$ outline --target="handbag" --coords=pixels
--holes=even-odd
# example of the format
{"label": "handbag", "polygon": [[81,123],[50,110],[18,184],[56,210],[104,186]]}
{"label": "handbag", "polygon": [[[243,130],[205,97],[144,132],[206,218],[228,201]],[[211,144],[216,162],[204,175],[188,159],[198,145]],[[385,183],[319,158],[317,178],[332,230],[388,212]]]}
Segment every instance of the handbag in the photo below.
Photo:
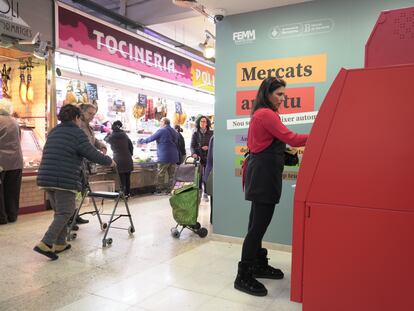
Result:
{"label": "handbag", "polygon": [[212,169],[207,179],[205,187],[205,193],[206,193],[211,196],[213,195],[213,171]]}
{"label": "handbag", "polygon": [[242,167],[242,189],[244,193],[245,178],[245,175],[249,159],[250,155],[250,153],[248,150],[244,155],[244,159],[243,159],[241,167]]}
{"label": "handbag", "polygon": [[298,153],[297,150],[292,150],[288,148],[286,148],[284,152],[284,165],[287,166],[297,166],[299,163]]}

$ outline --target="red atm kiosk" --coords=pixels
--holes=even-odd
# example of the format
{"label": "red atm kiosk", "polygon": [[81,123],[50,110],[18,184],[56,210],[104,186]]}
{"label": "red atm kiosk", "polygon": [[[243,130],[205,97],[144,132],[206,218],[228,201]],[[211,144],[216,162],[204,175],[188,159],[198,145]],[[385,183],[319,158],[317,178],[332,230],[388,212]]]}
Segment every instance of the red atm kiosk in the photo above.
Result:
{"label": "red atm kiosk", "polygon": [[291,296],[292,301],[303,302],[303,311],[367,311],[414,310],[414,7],[405,9],[382,12],[366,45],[365,68],[340,71],[325,98],[312,129],[306,148],[297,182],[294,201]]}

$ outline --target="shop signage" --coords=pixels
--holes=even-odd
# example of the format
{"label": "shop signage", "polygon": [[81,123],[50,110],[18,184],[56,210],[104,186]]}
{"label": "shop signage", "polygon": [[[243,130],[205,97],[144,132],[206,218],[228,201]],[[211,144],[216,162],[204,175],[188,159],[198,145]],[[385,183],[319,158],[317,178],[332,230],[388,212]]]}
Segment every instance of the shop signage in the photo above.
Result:
{"label": "shop signage", "polygon": [[21,18],[19,8],[20,1],[6,0],[2,0],[0,3],[0,34],[9,36],[13,38],[27,40],[32,39],[33,35],[30,26]]}
{"label": "shop signage", "polygon": [[250,122],[250,118],[242,118],[238,119],[231,119],[227,120],[227,128],[228,130],[241,129],[247,129],[249,126]]}
{"label": "shop signage", "polygon": [[322,82],[326,81],[326,76],[327,54],[314,55],[284,58],[247,62],[237,63],[237,87],[259,86],[264,79],[268,77],[276,77],[284,79],[288,84],[297,83],[309,83]]}
{"label": "shop signage", "polygon": [[241,177],[242,175],[242,169],[240,168],[235,168],[235,176],[237,177]]}
{"label": "shop signage", "polygon": [[[280,115],[281,120],[284,125],[305,124],[314,122],[316,118],[318,111],[310,111],[312,112],[307,112],[290,114],[286,114]],[[227,130],[248,129],[250,122],[250,118],[240,118],[238,119],[231,119],[227,120]]]}
{"label": "shop signage", "polygon": [[247,134],[243,134],[245,135],[237,135],[235,136],[235,140],[236,144],[247,144]]}
{"label": "shop signage", "polygon": [[147,105],[147,95],[143,94],[138,94],[138,105],[146,107]]}
{"label": "shop signage", "polygon": [[234,162],[235,167],[241,167],[242,164],[244,160],[244,156],[236,156]]}
{"label": "shop signage", "polygon": [[215,70],[212,68],[202,65],[203,64],[193,62],[192,65],[192,74],[193,86],[197,88],[203,89],[212,92],[214,92],[215,86]]}
{"label": "shop signage", "polygon": [[237,45],[249,43],[253,43],[255,41],[256,37],[255,33],[255,29],[249,29],[251,30],[246,30],[242,31],[234,32],[232,38],[233,36],[233,42]]}
{"label": "shop signage", "polygon": [[60,50],[78,53],[93,58],[138,71],[145,74],[166,80],[190,86],[207,91],[214,92],[214,69],[201,63],[185,57],[153,43],[147,41],[122,29],[104,22],[97,20],[93,17],[59,5],[58,8],[58,22],[57,37],[58,47]]}
{"label": "shop signage", "polygon": [[86,83],[86,88],[88,96],[89,99],[93,101],[94,100],[98,100],[98,94],[97,85],[93,83]]}
{"label": "shop signage", "polygon": [[244,155],[248,150],[246,145],[242,146],[244,145],[239,145],[235,147],[235,154],[238,155]]}
{"label": "shop signage", "polygon": [[[279,109],[280,114],[289,114],[296,113],[314,111],[314,87],[304,87],[302,88],[286,88],[286,96]],[[257,90],[250,90],[248,91],[238,91],[236,94],[236,115],[250,115],[251,111],[257,92]]]}
{"label": "shop signage", "polygon": [[314,35],[327,33],[332,31],[334,27],[334,21],[328,18],[316,20],[301,22],[292,24],[278,25],[271,27],[269,34],[270,39],[282,39],[310,35]]}
{"label": "shop signage", "polygon": [[282,174],[282,179],[285,180],[297,180],[298,172],[299,171],[284,171]]}

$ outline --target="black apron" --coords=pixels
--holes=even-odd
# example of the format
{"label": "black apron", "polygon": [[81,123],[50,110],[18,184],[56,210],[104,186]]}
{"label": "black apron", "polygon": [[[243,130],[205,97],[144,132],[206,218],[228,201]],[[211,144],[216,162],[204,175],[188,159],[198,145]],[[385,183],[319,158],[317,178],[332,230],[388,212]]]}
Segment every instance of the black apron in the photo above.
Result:
{"label": "black apron", "polygon": [[286,144],[277,139],[274,139],[271,145],[264,150],[258,153],[250,153],[246,170],[245,183],[245,199],[251,201],[269,204],[278,204],[280,199],[282,188],[282,175],[284,167],[284,153],[286,146]]}

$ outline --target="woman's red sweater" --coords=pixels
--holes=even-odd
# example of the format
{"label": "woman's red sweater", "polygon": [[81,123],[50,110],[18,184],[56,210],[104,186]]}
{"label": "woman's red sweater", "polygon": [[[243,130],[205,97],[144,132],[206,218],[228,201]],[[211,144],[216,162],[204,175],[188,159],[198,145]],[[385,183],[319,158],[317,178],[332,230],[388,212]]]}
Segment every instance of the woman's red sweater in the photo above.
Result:
{"label": "woman's red sweater", "polygon": [[268,108],[261,108],[256,111],[251,119],[248,132],[248,147],[250,152],[254,153],[258,153],[264,150],[271,145],[275,137],[276,138],[293,147],[304,146],[308,138],[308,134],[298,134],[291,131],[282,123],[278,113]]}

